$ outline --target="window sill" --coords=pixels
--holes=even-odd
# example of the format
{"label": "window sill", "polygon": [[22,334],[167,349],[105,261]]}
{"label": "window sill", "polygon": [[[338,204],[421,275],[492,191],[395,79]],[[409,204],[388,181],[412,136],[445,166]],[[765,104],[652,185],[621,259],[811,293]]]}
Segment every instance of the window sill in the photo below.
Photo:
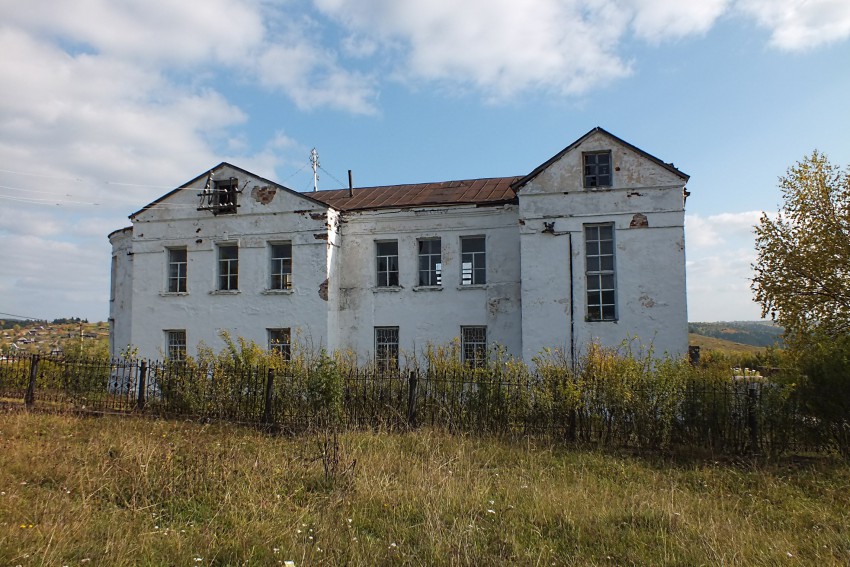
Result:
{"label": "window sill", "polygon": [[214,290],[209,292],[211,296],[212,295],[237,295],[241,293],[239,290]]}
{"label": "window sill", "polygon": [[488,284],[468,284],[466,285],[461,285],[457,286],[457,289],[460,290],[482,289],[486,289],[488,288]]}
{"label": "window sill", "polygon": [[399,292],[404,289],[400,286],[376,286],[372,288],[373,293],[392,292]]}
{"label": "window sill", "polygon": [[415,286],[412,288],[414,292],[426,291],[442,291],[443,287],[440,285],[436,286]]}
{"label": "window sill", "polygon": [[584,322],[591,323],[617,323],[619,319],[591,319],[586,317]]}
{"label": "window sill", "polygon": [[266,289],[261,292],[261,294],[266,295],[290,295],[294,293],[294,289],[291,288],[287,289]]}
{"label": "window sill", "polygon": [[187,292],[161,292],[159,295],[162,297],[170,297],[183,296],[187,296],[190,294]]}

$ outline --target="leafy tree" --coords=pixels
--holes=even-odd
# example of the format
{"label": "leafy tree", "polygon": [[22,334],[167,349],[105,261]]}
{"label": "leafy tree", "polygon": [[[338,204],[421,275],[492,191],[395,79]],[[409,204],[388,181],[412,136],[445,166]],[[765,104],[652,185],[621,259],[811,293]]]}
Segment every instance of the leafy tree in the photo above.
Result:
{"label": "leafy tree", "polygon": [[757,258],[753,268],[755,272],[751,287],[762,308],[762,316],[770,315],[786,329],[786,340],[798,346],[825,338],[834,338],[850,332],[850,175],[831,163],[824,154],[816,151],[791,167],[779,181],[783,202],[775,218],[764,213],[755,229]]}

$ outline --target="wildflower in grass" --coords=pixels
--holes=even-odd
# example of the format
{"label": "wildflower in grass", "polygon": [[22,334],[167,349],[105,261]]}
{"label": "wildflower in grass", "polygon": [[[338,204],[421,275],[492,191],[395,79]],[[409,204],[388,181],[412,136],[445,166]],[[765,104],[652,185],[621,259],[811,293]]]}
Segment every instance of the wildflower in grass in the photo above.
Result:
{"label": "wildflower in grass", "polygon": [[491,509],[489,509],[488,508],[487,513],[493,514],[496,514],[495,510]]}

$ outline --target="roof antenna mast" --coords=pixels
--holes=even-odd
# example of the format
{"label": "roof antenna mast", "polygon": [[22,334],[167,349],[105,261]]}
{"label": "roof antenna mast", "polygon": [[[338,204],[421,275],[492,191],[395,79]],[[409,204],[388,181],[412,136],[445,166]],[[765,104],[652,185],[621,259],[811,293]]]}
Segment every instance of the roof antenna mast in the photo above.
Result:
{"label": "roof antenna mast", "polygon": [[318,169],[320,165],[319,162],[319,158],[317,150],[313,148],[310,154],[310,160],[312,165],[313,173],[313,192],[316,192],[318,189]]}

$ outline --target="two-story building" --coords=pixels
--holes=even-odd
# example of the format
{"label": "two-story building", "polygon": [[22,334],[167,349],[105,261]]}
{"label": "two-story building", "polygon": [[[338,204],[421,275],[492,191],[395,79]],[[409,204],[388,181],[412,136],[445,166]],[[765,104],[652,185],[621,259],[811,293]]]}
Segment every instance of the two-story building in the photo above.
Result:
{"label": "two-story building", "polygon": [[109,234],[112,245],[111,346],[114,356],[131,344],[143,357],[181,357],[201,343],[221,347],[220,331],[285,351],[296,341],[309,348],[350,349],[363,359],[393,360],[423,353],[425,346],[460,340],[462,356],[476,362],[495,344],[528,361],[545,348],[557,348],[573,357],[592,340],[613,347],[634,336],[660,353],[683,355],[687,352],[684,222],[685,173],[597,127],[524,176],[299,193],[227,163],[220,164],[130,215],[132,226]]}

